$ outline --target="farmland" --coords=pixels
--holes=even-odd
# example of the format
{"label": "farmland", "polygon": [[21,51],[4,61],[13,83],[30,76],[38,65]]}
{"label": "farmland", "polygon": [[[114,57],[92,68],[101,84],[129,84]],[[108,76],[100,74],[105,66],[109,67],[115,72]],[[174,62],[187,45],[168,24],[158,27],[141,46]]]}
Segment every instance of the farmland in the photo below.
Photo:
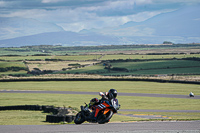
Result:
{"label": "farmland", "polygon": [[[84,68],[78,68],[80,69],[65,71],[68,73],[84,73],[106,75],[137,75],[141,74],[146,75],[167,74],[188,74],[200,74],[200,64],[198,61],[178,60],[163,60],[159,61],[152,61],[132,62],[113,62],[109,63],[114,69],[114,67],[119,68],[125,68],[127,69],[126,73],[125,71],[116,71],[112,69],[105,69],[103,68],[106,67],[101,64]],[[58,72],[61,73],[66,73],[64,72]]]}
{"label": "farmland", "polygon": [[[174,44],[172,45],[133,45],[103,46],[73,47],[51,46],[47,45],[37,46],[26,46],[18,48],[0,48],[1,54],[0,53],[1,66],[0,68],[5,69],[4,65],[7,65],[7,68],[12,67],[19,67],[18,64],[21,64],[24,68],[24,70],[19,69],[14,71],[12,69],[6,70],[2,70],[0,73],[1,75],[20,76],[31,76],[44,74],[51,74],[53,78],[53,74],[96,74],[106,76],[113,76],[120,75],[129,76],[127,75],[135,76],[164,75],[168,76],[173,75],[180,75],[184,76],[191,75],[199,75],[200,69],[200,65],[199,61],[200,55],[200,44]],[[38,72],[32,73],[33,75],[30,75],[31,71],[40,71]],[[25,74],[29,72],[29,75]]]}

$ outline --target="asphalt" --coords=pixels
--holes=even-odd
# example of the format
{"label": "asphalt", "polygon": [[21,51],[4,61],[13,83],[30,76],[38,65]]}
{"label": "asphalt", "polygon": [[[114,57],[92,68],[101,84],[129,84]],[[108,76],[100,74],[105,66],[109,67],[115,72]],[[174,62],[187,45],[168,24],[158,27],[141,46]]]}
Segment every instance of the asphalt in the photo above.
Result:
{"label": "asphalt", "polygon": [[60,125],[0,125],[0,133],[66,133],[70,132],[81,133],[117,133],[167,133],[199,133],[200,131],[200,121],[168,121],[164,122],[158,121],[156,122],[142,122],[122,123],[117,123],[97,124],[86,123],[79,125],[72,124]]}
{"label": "asphalt", "polygon": [[200,114],[200,110],[159,110],[151,109],[153,110],[149,109],[120,109],[120,111],[125,112],[174,112],[189,113],[198,113],[199,112]]}
{"label": "asphalt", "polygon": [[[49,94],[78,94],[93,95],[98,95],[98,92],[84,92],[68,91],[32,91],[26,90],[28,91],[24,90],[1,90],[0,93],[34,93]],[[200,96],[198,95],[197,95],[193,97],[189,97],[189,93],[188,95],[182,95],[166,94],[155,94],[139,93],[118,93],[118,95],[123,96],[132,96],[147,97],[157,97],[172,98],[177,98],[192,99],[200,99]]]}

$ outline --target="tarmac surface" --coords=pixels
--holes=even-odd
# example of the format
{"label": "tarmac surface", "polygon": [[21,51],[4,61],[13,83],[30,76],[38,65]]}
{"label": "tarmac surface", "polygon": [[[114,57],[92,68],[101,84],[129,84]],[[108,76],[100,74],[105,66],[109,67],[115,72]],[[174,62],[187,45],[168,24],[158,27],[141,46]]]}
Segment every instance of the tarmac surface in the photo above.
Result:
{"label": "tarmac surface", "polygon": [[[49,94],[78,94],[93,95],[97,95],[100,93],[96,92],[84,92],[68,91],[32,91],[26,90],[28,91],[24,90],[1,90],[0,93],[39,93],[44,94],[42,93]],[[190,98],[195,99],[200,99],[200,96],[189,97],[189,93],[188,95],[181,95],[165,94],[155,94],[139,93],[118,93],[118,95],[123,96],[138,96],[142,97],[140,96],[147,97],[158,97],[173,98],[183,98],[190,99],[188,98],[192,99]]]}
{"label": "tarmac surface", "polygon": [[117,133],[115,132],[122,133],[199,133],[200,131],[200,121],[174,121],[168,122],[170,121],[160,122],[141,122],[121,123],[117,123],[97,124],[86,123],[79,125],[72,124],[60,125],[0,125],[0,132],[3,133],[56,133],[66,133],[70,132],[81,133]]}

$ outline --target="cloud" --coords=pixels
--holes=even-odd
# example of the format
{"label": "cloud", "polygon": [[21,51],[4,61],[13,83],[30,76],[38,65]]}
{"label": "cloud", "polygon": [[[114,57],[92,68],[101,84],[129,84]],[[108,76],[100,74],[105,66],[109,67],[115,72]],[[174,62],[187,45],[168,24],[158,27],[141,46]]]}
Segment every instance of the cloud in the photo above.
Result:
{"label": "cloud", "polygon": [[4,1],[0,1],[0,7],[2,7],[6,6],[6,2]]}
{"label": "cloud", "polygon": [[200,3],[200,1],[198,0],[154,0],[154,2],[159,3],[179,3],[186,4],[190,3],[195,4]]}
{"label": "cloud", "polygon": [[113,29],[106,31],[108,32],[104,31],[101,33],[105,35],[118,36],[122,37],[125,36],[123,37],[127,36],[125,37],[133,36],[152,36],[154,34],[155,30],[156,29],[146,27],[142,27],[138,26],[139,27],[131,27],[120,29],[115,29],[111,30]]}
{"label": "cloud", "polygon": [[15,3],[16,5],[16,2],[12,1],[0,1],[0,8],[1,6],[0,10],[10,8],[14,6]]}
{"label": "cloud", "polygon": [[150,4],[152,3],[152,0],[119,0],[117,1],[107,1],[103,3],[100,5],[96,5],[88,7],[82,7],[86,10],[88,10],[88,12],[93,12],[100,16],[122,16],[126,15],[135,14],[141,11],[137,6],[140,6]]}
{"label": "cloud", "polygon": [[75,31],[79,31],[83,29],[101,28],[108,27],[113,27],[121,25],[130,21],[141,22],[161,13],[169,12],[177,9],[185,5],[195,4],[199,4],[200,2],[199,0],[25,0],[11,0],[7,1],[0,1],[0,7],[3,7],[3,9],[0,9],[0,17],[13,17],[32,18],[38,20],[42,22],[51,22],[63,27],[66,30]]}
{"label": "cloud", "polygon": [[[65,30],[74,31],[79,31],[83,29],[87,29],[98,28],[96,29],[107,27],[113,27],[121,25],[130,21],[134,21],[138,22],[143,21],[151,17],[161,13],[166,12],[166,10],[146,10],[145,5],[149,6],[153,4],[153,0],[117,0],[113,1],[111,0],[99,2],[92,0],[84,0],[86,1],[81,0],[73,1],[69,0],[65,1],[61,0],[43,0],[39,3],[32,2],[32,8],[24,9],[12,11],[8,14],[0,14],[1,17],[17,17],[32,18],[38,20],[42,22],[51,22],[63,27]],[[34,8],[38,3],[40,8]],[[25,2],[22,4],[27,5],[27,3]],[[41,8],[43,5],[46,8]],[[58,3],[62,3],[62,5]],[[67,5],[69,6],[64,6]]]}
{"label": "cloud", "polygon": [[42,3],[53,3],[62,2],[66,0],[42,0]]}

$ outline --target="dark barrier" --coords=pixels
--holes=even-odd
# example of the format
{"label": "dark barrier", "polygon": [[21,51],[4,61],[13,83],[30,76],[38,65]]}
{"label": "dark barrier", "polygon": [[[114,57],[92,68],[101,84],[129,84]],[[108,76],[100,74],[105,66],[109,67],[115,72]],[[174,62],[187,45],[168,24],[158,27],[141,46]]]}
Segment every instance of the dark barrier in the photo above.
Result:
{"label": "dark barrier", "polygon": [[18,105],[16,106],[0,106],[0,111],[3,110],[27,110],[26,107],[26,105]]}
{"label": "dark barrier", "polygon": [[46,118],[46,122],[55,123],[64,122],[66,118],[66,116],[52,115],[47,115]]}
{"label": "dark barrier", "polygon": [[78,78],[80,79],[74,78],[70,78],[68,79],[16,79],[14,80],[10,79],[0,80],[0,82],[18,82],[22,81],[20,82],[25,81],[141,81],[156,82],[160,82],[164,83],[162,82],[175,83],[191,84],[200,84],[200,82],[198,81],[187,81],[171,80],[155,79],[145,79],[135,78],[133,79],[129,78],[131,79],[125,78],[105,78],[100,79],[84,78]]}
{"label": "dark barrier", "polygon": [[72,122],[75,118],[75,116],[73,115],[67,115],[65,119],[65,121],[69,123]]}
{"label": "dark barrier", "polygon": [[46,118],[46,122],[55,123],[64,122],[68,122],[69,123],[73,121],[75,117],[76,116],[70,115],[47,115]]}

